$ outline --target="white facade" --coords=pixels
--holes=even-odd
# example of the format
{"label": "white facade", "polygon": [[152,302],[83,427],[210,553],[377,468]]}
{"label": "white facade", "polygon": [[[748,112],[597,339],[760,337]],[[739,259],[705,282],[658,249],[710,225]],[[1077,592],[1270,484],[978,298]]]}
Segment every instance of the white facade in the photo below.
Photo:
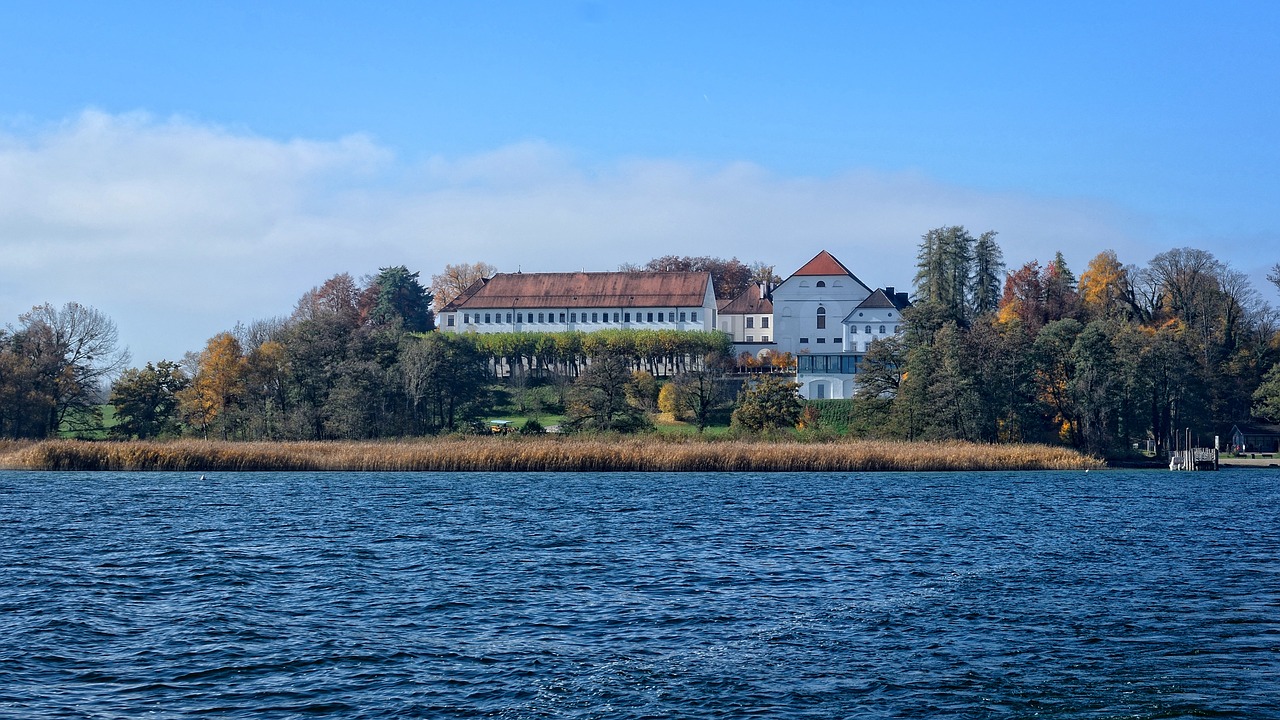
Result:
{"label": "white facade", "polygon": [[779,352],[790,352],[797,356],[803,353],[842,353],[847,351],[843,320],[873,292],[825,250],[773,290],[775,337]]}
{"label": "white facade", "polygon": [[756,352],[772,344],[774,339],[773,307],[769,295],[769,287],[762,285],[750,285],[736,297],[721,304],[719,312],[718,329],[730,336],[733,343],[740,348]]}
{"label": "white facade", "polygon": [[476,308],[440,314],[440,329],[447,331],[488,333],[503,332],[554,332],[577,331],[589,332],[603,329],[700,330],[712,330],[716,311],[713,306],[699,305],[648,307],[616,306],[587,308],[567,307],[520,308]]}
{"label": "white facade", "polygon": [[807,399],[851,398],[855,392],[857,366],[871,341],[899,332],[901,309],[908,305],[905,293],[894,293],[893,288],[873,291],[830,254],[823,251],[772,291],[778,351],[794,353],[797,363],[797,381],[801,384],[800,394]]}
{"label": "white facade", "polygon": [[722,312],[719,317],[719,329],[730,336],[735,344],[757,344],[773,342],[774,333],[773,324],[773,317],[772,313],[756,314],[731,314]]}
{"label": "white facade", "polygon": [[902,308],[907,306],[905,294],[895,293],[893,287],[888,287],[875,293],[851,312],[842,323],[845,329],[845,346],[848,352],[865,353],[873,341],[900,333],[904,326],[902,322]]}

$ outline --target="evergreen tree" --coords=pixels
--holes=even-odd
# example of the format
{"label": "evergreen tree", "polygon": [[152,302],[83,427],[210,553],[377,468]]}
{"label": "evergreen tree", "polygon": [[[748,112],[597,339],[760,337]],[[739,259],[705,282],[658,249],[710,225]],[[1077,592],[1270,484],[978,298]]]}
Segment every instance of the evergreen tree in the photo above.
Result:
{"label": "evergreen tree", "polygon": [[1076,317],[1079,304],[1075,276],[1068,267],[1060,250],[1045,269],[1042,283],[1044,291],[1045,309],[1048,321],[1052,321]]}
{"label": "evergreen tree", "polygon": [[114,437],[146,439],[161,437],[176,437],[180,432],[178,413],[179,394],[189,386],[191,380],[177,364],[163,360],[155,365],[149,362],[141,369],[126,369],[113,385],[109,401],[114,408],[116,423],[110,430]]}
{"label": "evergreen tree", "polygon": [[1267,420],[1273,423],[1280,423],[1280,364],[1276,364],[1264,376],[1262,382],[1252,395],[1254,401],[1253,412],[1256,416]]}
{"label": "evergreen tree", "polygon": [[995,312],[999,304],[1004,274],[1004,266],[1002,252],[995,239],[997,232],[988,230],[978,237],[973,246],[973,272],[970,307],[975,318]]}
{"label": "evergreen tree", "polygon": [[376,324],[386,324],[397,318],[402,321],[404,332],[425,332],[434,328],[434,318],[432,308],[432,295],[418,281],[419,273],[410,271],[402,265],[382,269],[370,283],[366,292],[372,298],[370,320]]}
{"label": "evergreen tree", "polygon": [[918,301],[943,307],[951,318],[961,323],[968,322],[969,288],[974,259],[973,252],[974,238],[961,226],[949,226],[931,230],[925,234],[919,247],[917,271],[914,281]]}

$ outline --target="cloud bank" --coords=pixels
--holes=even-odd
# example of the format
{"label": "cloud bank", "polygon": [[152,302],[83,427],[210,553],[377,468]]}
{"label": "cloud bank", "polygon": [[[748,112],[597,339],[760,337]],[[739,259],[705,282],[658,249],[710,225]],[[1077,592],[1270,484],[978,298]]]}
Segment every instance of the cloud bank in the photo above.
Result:
{"label": "cloud bank", "polygon": [[76,301],[99,308],[115,320],[138,365],[200,349],[209,337],[242,321],[288,314],[301,293],[340,271],[359,277],[401,263],[428,279],[447,263],[486,261],[505,271],[609,270],[664,254],[714,255],[770,263],[784,276],[822,249],[831,250],[868,284],[910,286],[919,236],[932,227],[961,223],[974,232],[996,229],[1010,267],[1062,251],[1078,273],[1099,250],[1115,248],[1124,262],[1142,263],[1164,248],[1150,244],[1151,224],[1096,199],[1045,197],[948,185],[917,174],[855,170],[829,177],[783,177],[751,163],[717,165],[632,157],[597,166],[582,162],[566,149],[533,140],[469,157],[407,162],[369,137],[355,135],[331,141],[270,139],[184,119],[87,111],[71,120],[33,132],[0,134],[0,323],[11,323],[35,303]]}

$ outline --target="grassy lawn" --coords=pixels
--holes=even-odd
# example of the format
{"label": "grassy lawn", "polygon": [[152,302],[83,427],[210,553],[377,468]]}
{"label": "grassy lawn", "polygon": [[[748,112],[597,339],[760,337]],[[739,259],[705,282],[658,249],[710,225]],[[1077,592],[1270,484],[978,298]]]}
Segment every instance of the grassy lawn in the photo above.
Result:
{"label": "grassy lawn", "polygon": [[115,416],[114,406],[107,404],[98,405],[102,418],[101,427],[88,430],[75,430],[69,429],[73,424],[68,423],[60,430],[59,436],[63,438],[76,439],[102,440],[107,438],[109,429],[117,424]]}
{"label": "grassy lawn", "polygon": [[[651,416],[658,434],[676,437],[683,436],[698,436],[698,429],[695,423],[677,420],[667,413],[661,413]],[[708,437],[717,437],[729,434],[729,417],[723,413],[717,413],[711,417],[711,423],[704,429],[702,435]]]}

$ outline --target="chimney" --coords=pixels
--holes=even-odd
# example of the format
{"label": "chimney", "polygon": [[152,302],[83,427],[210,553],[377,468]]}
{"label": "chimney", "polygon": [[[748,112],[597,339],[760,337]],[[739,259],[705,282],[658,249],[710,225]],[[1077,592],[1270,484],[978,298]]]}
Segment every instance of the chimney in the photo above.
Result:
{"label": "chimney", "polygon": [[892,300],[895,296],[895,286],[887,286],[884,288],[884,292],[887,297]]}

